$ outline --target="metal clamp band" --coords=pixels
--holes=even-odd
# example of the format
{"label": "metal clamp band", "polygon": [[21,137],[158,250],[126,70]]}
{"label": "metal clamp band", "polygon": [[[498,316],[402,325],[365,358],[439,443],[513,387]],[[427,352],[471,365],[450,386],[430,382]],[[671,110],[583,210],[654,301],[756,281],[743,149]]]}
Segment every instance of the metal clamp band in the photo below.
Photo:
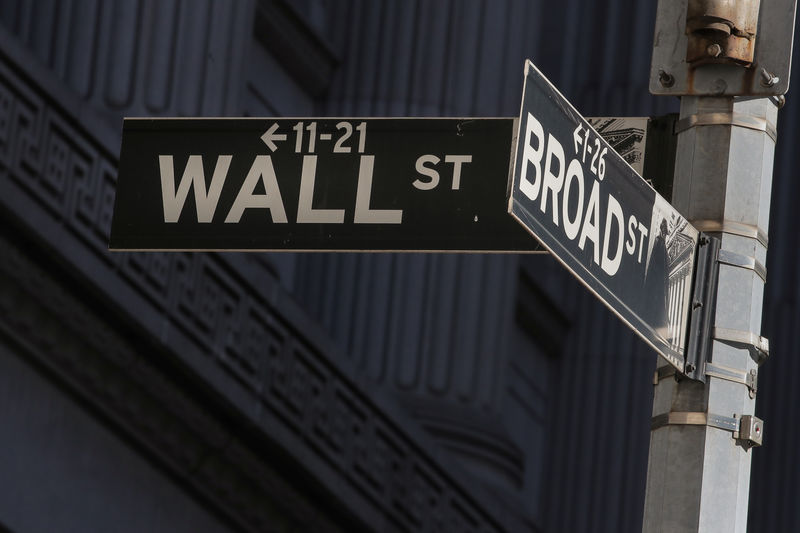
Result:
{"label": "metal clamp band", "polygon": [[753,270],[765,283],[767,274],[766,267],[759,261],[753,257],[740,254],[727,250],[719,249],[718,261],[723,264]]}
{"label": "metal clamp band", "polygon": [[775,142],[777,138],[777,132],[775,126],[770,123],[764,118],[754,116],[735,112],[717,112],[715,113],[708,113],[689,115],[677,121],[674,128],[674,133],[677,134],[697,126],[720,125],[731,125],[764,132]]}
{"label": "metal clamp band", "polygon": [[670,412],[654,416],[651,420],[651,431],[671,425],[696,425],[712,427],[732,432],[732,437],[746,448],[762,445],[763,435],[763,421],[752,415],[746,415],[729,417],[711,413],[699,412]]}
{"label": "metal clamp band", "polygon": [[766,248],[768,245],[768,238],[765,232],[756,226],[728,220],[719,221],[715,220],[692,220],[691,224],[699,231],[711,233],[726,233],[756,239]]}
{"label": "metal clamp band", "polygon": [[757,392],[757,371],[753,369],[747,372],[736,369],[714,364],[709,362],[705,366],[705,374],[708,376],[742,384],[747,387],[751,398],[754,398]]}
{"label": "metal clamp band", "polygon": [[702,412],[670,412],[654,416],[651,420],[651,431],[670,425],[697,425],[713,427],[734,432],[738,432],[739,428],[739,419],[734,417],[727,417],[720,415]]}
{"label": "metal clamp band", "polygon": [[712,338],[721,342],[737,347],[747,347],[751,356],[758,365],[762,364],[769,355],[769,343],[768,339],[751,332],[715,327],[712,332]]}

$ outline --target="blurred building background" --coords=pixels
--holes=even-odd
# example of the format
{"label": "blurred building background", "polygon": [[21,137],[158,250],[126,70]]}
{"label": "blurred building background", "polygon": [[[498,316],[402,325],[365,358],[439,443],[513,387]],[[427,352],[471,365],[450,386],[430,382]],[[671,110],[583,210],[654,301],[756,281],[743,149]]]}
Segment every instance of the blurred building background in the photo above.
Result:
{"label": "blurred building background", "polygon": [[[637,0],[293,0],[0,0],[0,532],[426,531],[597,532],[637,531],[642,521],[655,355],[548,256],[481,255],[108,253],[122,116],[515,116],[520,108],[523,61],[529,57],[585,116],[654,116],[677,110],[677,99],[649,96],[647,86],[656,3]],[[754,452],[750,505],[750,531],[792,531],[800,521],[800,456],[792,406],[800,403],[800,361],[794,332],[800,327],[798,268],[798,153],[800,108],[791,91],[779,116],[763,335],[771,339],[772,355],[760,376],[758,413],[766,422],[765,445]]]}

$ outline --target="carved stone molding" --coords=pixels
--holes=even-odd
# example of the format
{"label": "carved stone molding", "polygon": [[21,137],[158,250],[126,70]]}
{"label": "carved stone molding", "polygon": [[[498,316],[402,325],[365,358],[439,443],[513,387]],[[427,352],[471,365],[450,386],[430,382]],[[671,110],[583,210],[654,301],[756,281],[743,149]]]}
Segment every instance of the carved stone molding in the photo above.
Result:
{"label": "carved stone molding", "polygon": [[18,347],[18,352],[30,358],[90,405],[92,409],[168,471],[190,485],[206,503],[246,531],[289,531],[293,530],[340,531],[332,517],[290,483],[265,460],[254,452],[222,422],[207,410],[207,406],[149,360],[163,354],[142,352],[146,344],[134,345],[45,270],[4,237],[0,237],[0,317],[0,337]]}

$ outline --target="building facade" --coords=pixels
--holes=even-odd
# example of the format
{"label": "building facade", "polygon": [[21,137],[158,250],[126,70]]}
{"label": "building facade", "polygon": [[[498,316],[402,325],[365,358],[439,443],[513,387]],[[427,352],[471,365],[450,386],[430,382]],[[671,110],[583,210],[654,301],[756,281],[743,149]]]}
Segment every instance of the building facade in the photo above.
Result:
{"label": "building facade", "polygon": [[[631,0],[542,2],[470,0],[0,0],[0,444],[0,531],[349,531],[636,531],[642,521],[655,355],[547,255],[447,254],[111,253],[107,250],[123,116],[515,116],[520,109],[523,60],[529,57],[586,116],[656,116],[677,110],[677,99],[651,97],[647,90],[655,4]],[[765,446],[754,452],[750,513],[750,531],[790,531],[800,518],[795,498],[799,465],[790,413],[797,392],[791,381],[799,372],[792,332],[799,320],[794,201],[800,194],[792,174],[797,107],[790,92],[779,119],[764,326],[774,355],[762,368],[758,413],[766,422]]]}

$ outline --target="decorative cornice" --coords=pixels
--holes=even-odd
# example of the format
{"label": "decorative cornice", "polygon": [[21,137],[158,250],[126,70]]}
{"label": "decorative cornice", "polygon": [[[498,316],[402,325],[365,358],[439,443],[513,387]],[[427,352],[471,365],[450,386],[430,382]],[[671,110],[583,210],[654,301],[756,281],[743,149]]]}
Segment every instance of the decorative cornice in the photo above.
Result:
{"label": "decorative cornice", "polygon": [[246,531],[339,531],[334,519],[327,515],[316,502],[285,481],[285,477],[254,452],[187,390],[154,365],[150,360],[164,357],[142,343],[136,346],[119,332],[4,236],[0,236],[0,317],[0,338],[17,346],[19,351],[76,394],[115,429],[144,449],[146,454],[189,486],[211,507]]}

